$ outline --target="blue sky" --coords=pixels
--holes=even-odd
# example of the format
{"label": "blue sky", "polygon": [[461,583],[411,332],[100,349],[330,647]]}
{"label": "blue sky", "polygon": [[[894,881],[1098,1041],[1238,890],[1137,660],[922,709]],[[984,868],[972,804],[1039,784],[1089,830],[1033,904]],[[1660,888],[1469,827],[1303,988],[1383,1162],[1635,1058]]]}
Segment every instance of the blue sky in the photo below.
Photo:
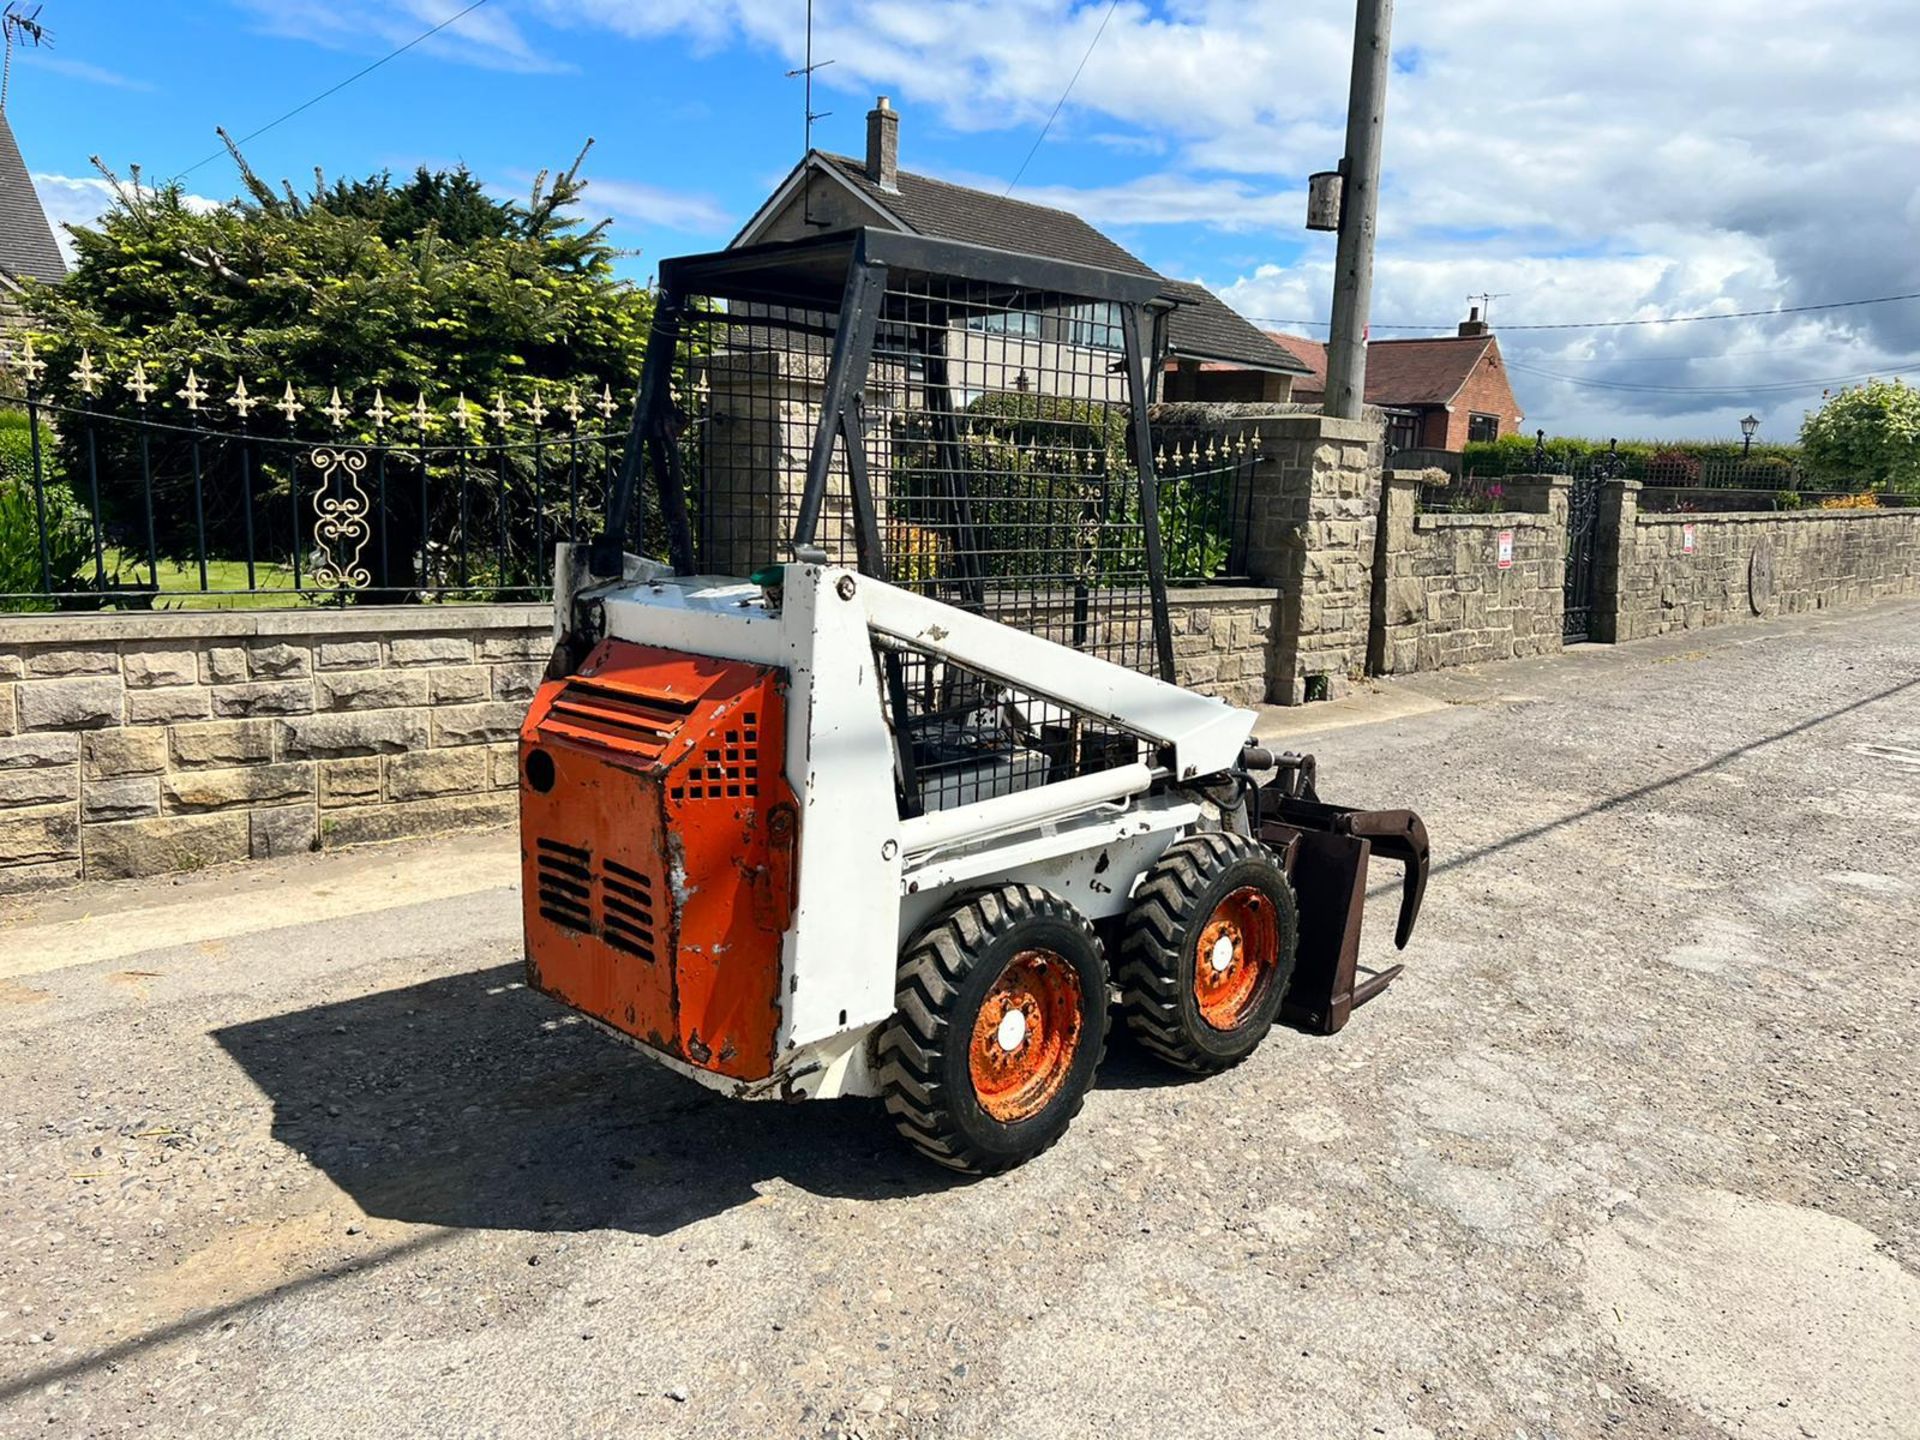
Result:
{"label": "blue sky", "polygon": [[[1907,73],[1920,41],[1920,9],[1903,0],[1783,0],[1759,28],[1745,0],[1621,0],[1609,6],[1537,0],[1520,25],[1504,0],[1450,0],[1446,6],[1399,6],[1375,319],[1383,325],[1451,326],[1476,291],[1496,292],[1495,325],[1769,309],[1920,289],[1920,92]],[[1162,271],[1208,284],[1251,317],[1292,322],[1326,314],[1332,241],[1300,230],[1305,173],[1334,163],[1341,143],[1352,0],[1120,0],[993,0],[816,0],[822,147],[859,152],[872,95],[885,90],[903,114],[904,167],[999,190],[1013,177],[1103,19],[1107,30],[1016,194],[1079,211]],[[259,172],[305,184],[317,164],[330,176],[463,162],[492,186],[518,191],[594,136],[588,209],[611,216],[639,279],[664,255],[722,245],[800,153],[800,101],[803,0],[494,0],[434,38],[245,147]],[[54,218],[84,220],[103,203],[89,155],[222,198],[236,182],[217,142],[216,123],[243,135],[457,11],[466,0],[47,0],[53,49],[20,57],[8,114]],[[1502,332],[1529,421],[1569,434],[1723,434],[1754,408],[1769,438],[1789,438],[1823,387],[1844,376],[1898,373],[1920,354],[1920,303],[1803,315],[1579,332]]]}
{"label": "blue sky", "polygon": [[[589,209],[613,215],[617,242],[642,252],[627,268],[644,279],[659,256],[723,246],[801,153],[803,87],[785,74],[800,58],[757,34],[717,40],[691,30],[644,36],[552,23],[537,6],[493,0],[483,11],[244,147],[260,174],[306,184],[316,164],[333,176],[463,163],[499,190],[521,192],[541,168],[564,165],[591,136]],[[22,57],[9,114],[34,171],[86,178],[94,153],[123,175],[137,161],[151,180],[180,176],[189,191],[218,199],[236,190],[235,174],[213,127],[243,136],[466,3],[418,4],[405,17],[337,25],[318,16],[353,8],[276,2],[114,5],[67,0],[44,17],[57,28],[53,50]],[[1044,125],[1044,112],[1006,125],[952,116],[941,105],[917,105],[909,83],[896,84],[893,103],[905,112],[904,165],[1003,190]],[[1018,193],[1044,201],[1056,188],[1119,185],[1141,172],[1165,144],[1149,131],[1068,111],[1030,164]],[[1270,231],[1102,222],[1105,229],[1158,267],[1227,279],[1260,263],[1290,263],[1309,238],[1292,226]],[[834,65],[817,78],[815,144],[857,155],[875,90]],[[523,45],[463,43],[458,32],[499,16]],[[1052,68],[1056,90],[1065,85],[1076,56]]]}

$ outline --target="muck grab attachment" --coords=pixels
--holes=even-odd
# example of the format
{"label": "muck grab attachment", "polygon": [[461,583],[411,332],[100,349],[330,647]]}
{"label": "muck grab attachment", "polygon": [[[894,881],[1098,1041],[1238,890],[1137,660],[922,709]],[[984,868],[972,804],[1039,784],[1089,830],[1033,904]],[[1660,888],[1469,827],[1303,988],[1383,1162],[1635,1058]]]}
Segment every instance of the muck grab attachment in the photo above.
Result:
{"label": "muck grab attachment", "polygon": [[[1017,1165],[1060,1138],[1092,1084],[1116,1012],[1146,1050],[1179,1070],[1206,1075],[1244,1060],[1282,1017],[1328,1034],[1400,972],[1362,973],[1358,945],[1368,867],[1375,854],[1406,868],[1396,943],[1409,941],[1428,877],[1427,835],[1411,812],[1350,810],[1318,800],[1313,760],[1252,744],[1253,713],[1174,685],[1167,613],[1142,379],[1158,286],[1153,280],[882,232],[852,232],[668,263],[624,473],[601,542],[558,552],[555,655],[519,734],[528,982],[684,1075],[740,1098],[879,1097],[903,1137],[934,1162],[975,1174]],[[1076,325],[1091,305],[1110,317],[1121,363]],[[628,536],[656,531],[661,561],[625,554]]]}

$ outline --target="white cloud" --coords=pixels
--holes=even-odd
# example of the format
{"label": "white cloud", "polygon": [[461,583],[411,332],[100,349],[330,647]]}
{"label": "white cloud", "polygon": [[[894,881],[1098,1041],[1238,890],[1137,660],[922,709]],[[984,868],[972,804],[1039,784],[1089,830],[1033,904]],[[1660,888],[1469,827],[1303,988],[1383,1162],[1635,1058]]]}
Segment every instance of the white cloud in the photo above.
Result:
{"label": "white cloud", "polygon": [[739,219],[710,197],[673,191],[637,181],[611,180],[597,177],[589,179],[582,203],[587,211],[603,211],[624,222],[698,234],[731,235],[738,227]]}
{"label": "white cloud", "polygon": [[152,91],[155,87],[149,82],[133,78],[91,63],[49,53],[43,50],[26,49],[19,51],[17,58],[20,64],[44,70],[68,78],[112,88],[144,92]]}
{"label": "white cloud", "polygon": [[[67,225],[92,226],[112,205],[115,197],[113,186],[103,177],[72,177],[54,173],[34,172],[31,179],[44,211],[52,225],[56,241],[70,267],[76,261],[71,239],[66,230]],[[185,194],[182,199],[189,209],[202,212],[216,208],[223,202],[196,194]]]}
{"label": "white cloud", "polygon": [[[1504,292],[1496,322],[1651,316],[1814,303],[1920,289],[1920,89],[1910,81],[1920,16],[1912,0],[1775,0],[1758,19],[1750,0],[1537,1],[1518,24],[1511,0],[1454,0],[1398,8],[1375,313],[1383,320],[1455,318],[1470,291]],[[1191,250],[1171,225],[1232,232],[1242,253],[1271,231],[1278,256],[1301,247],[1304,175],[1334,163],[1342,148],[1352,14],[1350,0],[1250,4],[1243,0],[1121,0],[1020,194],[1132,232],[1149,262],[1159,249]],[[1668,385],[1665,395],[1527,377],[1522,396],[1534,416],[1572,429],[1723,427],[1721,412],[1746,406],[1687,386],[1740,386],[1889,368],[1920,355],[1920,302],[1814,317],[1605,332],[1505,332],[1516,360],[1608,385]],[[1038,131],[1107,12],[1106,0],[837,0],[816,10],[815,54],[835,60],[820,81],[853,97],[890,92],[907,115],[902,151],[910,166],[920,116],[961,131]],[[551,64],[534,42],[557,31],[677,38],[703,52],[745,45],[793,64],[803,51],[805,7],[797,0],[526,0],[480,10],[430,43],[445,58],[520,69]],[[350,49],[397,42],[453,12],[460,0],[244,0],[273,28]],[[1298,265],[1204,276],[1249,311],[1325,314],[1329,245],[1309,241]],[[636,191],[627,200],[639,217],[717,233],[700,200]],[[1106,153],[1099,182],[1075,183],[1058,142],[1080,139]],[[1756,390],[1783,412],[1782,391]]]}
{"label": "white cloud", "polygon": [[[376,55],[416,41],[418,51],[450,61],[493,69],[526,72],[566,71],[574,68],[537,51],[507,8],[489,5],[461,16],[468,0],[270,0],[236,0],[256,16],[255,26],[263,33],[302,40],[343,51]],[[451,19],[451,23],[425,40],[418,39],[424,30]]]}
{"label": "white cloud", "polygon": [[[1024,184],[1015,193],[1019,200],[1071,210],[1097,226],[1198,224],[1235,232],[1257,228],[1271,230],[1292,224],[1300,207],[1294,196],[1235,177],[1196,177],[1162,172],[1145,175],[1116,185],[1083,188]],[[980,186],[998,191],[1005,183],[979,179]]]}

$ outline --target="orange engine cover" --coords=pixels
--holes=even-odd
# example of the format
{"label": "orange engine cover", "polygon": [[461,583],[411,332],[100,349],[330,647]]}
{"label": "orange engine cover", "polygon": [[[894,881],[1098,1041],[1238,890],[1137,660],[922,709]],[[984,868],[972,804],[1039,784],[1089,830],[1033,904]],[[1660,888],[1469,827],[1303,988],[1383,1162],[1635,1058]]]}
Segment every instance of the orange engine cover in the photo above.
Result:
{"label": "orange engine cover", "polygon": [[540,687],[520,733],[521,844],[529,985],[690,1064],[739,1079],[762,1079],[772,1072],[779,1018],[781,938],[792,915],[798,814],[784,774],[785,678],[777,669],[611,640],[600,643],[576,674]]}

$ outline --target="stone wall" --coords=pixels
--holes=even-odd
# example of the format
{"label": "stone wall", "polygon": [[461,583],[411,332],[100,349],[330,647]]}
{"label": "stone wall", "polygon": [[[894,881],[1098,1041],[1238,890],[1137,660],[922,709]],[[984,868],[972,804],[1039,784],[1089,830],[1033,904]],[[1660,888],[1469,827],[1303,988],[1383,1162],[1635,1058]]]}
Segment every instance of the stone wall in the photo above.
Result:
{"label": "stone wall", "polygon": [[73,880],[143,875],[509,820],[515,811],[515,733],[551,647],[549,608],[514,605],[7,618],[0,622],[0,891]]}
{"label": "stone wall", "polygon": [[[546,606],[473,606],[0,618],[0,891],[85,878],[134,876],[511,820],[515,806],[515,732],[551,646]],[[1515,510],[1495,515],[1416,514],[1419,473],[1377,474],[1378,425],[1253,407],[1186,407],[1259,432],[1263,457],[1251,477],[1250,586],[1177,588],[1168,596],[1178,682],[1241,705],[1339,695],[1355,677],[1552,653],[1560,649],[1568,499],[1561,477],[1517,477],[1503,482]],[[1595,638],[1631,639],[1678,629],[1920,593],[1920,511],[1870,511],[1640,516],[1637,483],[1613,481],[1603,492],[1596,546]],[[1144,652],[1150,646],[1145,593],[1121,610]],[[1513,532],[1512,566],[1498,566],[1500,532]]]}
{"label": "stone wall", "polygon": [[1638,511],[1638,482],[1611,482],[1603,493],[1596,639],[1629,640],[1681,630],[1920,594],[1920,510],[1817,510],[1763,513],[1642,515]]}
{"label": "stone wall", "polygon": [[[123,878],[512,821],[516,808],[515,734],[552,645],[548,607],[514,605],[5,618],[0,624],[0,892],[95,878]],[[1180,682],[1238,703],[1256,703],[1264,693],[1266,641],[1277,598],[1271,589],[1211,589],[1172,591],[1170,607]]]}
{"label": "stone wall", "polygon": [[1251,707],[1266,701],[1268,658],[1280,593],[1272,588],[1224,586],[1170,590],[1169,615],[1175,655],[1176,683],[1225,700],[1230,704]]}
{"label": "stone wall", "polygon": [[1265,701],[1286,705],[1339,696],[1366,673],[1384,434],[1384,418],[1372,409],[1363,420],[1346,421],[1293,405],[1166,403],[1152,411],[1156,434],[1190,441],[1216,435],[1231,439],[1251,432],[1259,441],[1259,457],[1248,480],[1247,578],[1278,600],[1265,632]]}
{"label": "stone wall", "polygon": [[1266,651],[1266,700],[1292,706],[1313,698],[1336,698],[1365,673],[1384,428],[1373,420],[1347,421],[1311,413],[1278,413],[1258,407],[1217,407],[1230,431],[1244,425],[1258,432],[1261,458],[1252,471],[1247,566],[1252,581],[1278,590],[1280,599]]}
{"label": "stone wall", "polygon": [[[1372,672],[1386,674],[1556,653],[1562,648],[1568,481],[1561,477],[1517,477],[1504,483],[1513,511],[1484,514],[1417,513],[1420,484],[1446,484],[1445,472],[1390,471],[1384,477],[1370,644]],[[1511,565],[1500,567],[1501,535],[1511,535]]]}

